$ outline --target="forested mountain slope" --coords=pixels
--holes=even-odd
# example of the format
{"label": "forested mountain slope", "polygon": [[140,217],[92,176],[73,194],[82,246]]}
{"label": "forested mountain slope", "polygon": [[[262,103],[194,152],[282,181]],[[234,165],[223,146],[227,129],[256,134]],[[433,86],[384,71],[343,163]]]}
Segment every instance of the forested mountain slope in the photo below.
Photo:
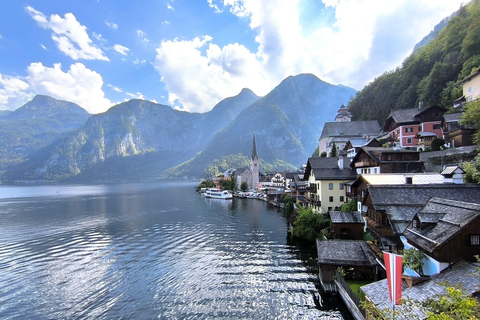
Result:
{"label": "forested mountain slope", "polygon": [[348,107],[353,116],[353,120],[377,120],[383,125],[391,110],[413,108],[417,106],[419,102],[423,101],[425,106],[438,105],[450,108],[454,100],[462,96],[462,88],[458,81],[463,79],[480,66],[480,0],[475,0],[467,5],[462,7],[448,23],[429,44],[418,49],[404,60],[402,65],[395,70],[386,72],[367,85],[349,102]]}

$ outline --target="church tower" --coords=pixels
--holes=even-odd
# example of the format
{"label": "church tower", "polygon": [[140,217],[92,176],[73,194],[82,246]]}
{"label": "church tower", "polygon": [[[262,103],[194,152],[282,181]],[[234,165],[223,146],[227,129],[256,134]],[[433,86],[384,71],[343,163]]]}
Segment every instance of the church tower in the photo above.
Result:
{"label": "church tower", "polygon": [[258,189],[259,177],[258,158],[257,154],[256,149],[255,135],[253,135],[253,146],[251,159],[250,166],[250,170],[252,174],[251,182],[249,188],[254,189]]}
{"label": "church tower", "polygon": [[346,106],[345,106],[342,101],[342,105],[338,111],[338,113],[336,117],[335,118],[335,122],[351,122],[352,115],[351,114]]}

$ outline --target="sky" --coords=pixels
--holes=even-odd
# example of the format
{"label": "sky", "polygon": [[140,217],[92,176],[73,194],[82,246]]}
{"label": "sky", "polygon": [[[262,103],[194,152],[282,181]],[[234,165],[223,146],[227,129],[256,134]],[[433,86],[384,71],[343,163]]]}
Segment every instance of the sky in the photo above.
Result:
{"label": "sky", "polygon": [[104,112],[114,105],[133,99],[144,99],[189,112],[207,112],[223,99],[236,95],[244,88],[248,88],[260,96],[264,96],[288,76],[309,72],[330,84],[347,86],[360,90],[376,77],[399,66],[412,51],[413,47],[443,19],[458,9],[464,0],[162,0],[20,0],[16,1],[2,1],[0,12],[0,110],[15,110],[39,94],[77,103],[92,114]]}

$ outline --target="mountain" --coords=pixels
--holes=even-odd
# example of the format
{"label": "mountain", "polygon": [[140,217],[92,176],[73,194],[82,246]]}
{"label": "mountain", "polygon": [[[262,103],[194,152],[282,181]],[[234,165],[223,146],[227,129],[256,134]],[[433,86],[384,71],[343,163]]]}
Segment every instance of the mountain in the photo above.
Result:
{"label": "mountain", "polygon": [[315,149],[325,121],[332,121],[343,101],[348,101],[355,94],[355,90],[341,85],[335,86],[322,81],[312,74],[303,74],[288,77],[268,94],[241,112],[231,124],[217,134],[206,148],[193,159],[164,173],[161,178],[176,178],[184,176],[212,176],[232,167],[244,167],[249,165],[249,160],[252,150],[252,137],[255,133],[258,154],[260,159],[260,170],[264,172],[285,169],[291,170],[300,167],[311,155]]}
{"label": "mountain", "polygon": [[70,132],[50,145],[37,151],[29,160],[19,164],[6,172],[3,179],[9,181],[27,180],[44,181],[117,181],[152,180],[166,169],[188,159],[205,147],[219,129],[231,121],[246,107],[259,98],[251,90],[243,90],[239,95],[222,101],[209,112],[204,114],[184,112],[172,109],[171,107],[142,100],[133,100],[114,106],[104,113],[91,116],[84,126]]}
{"label": "mountain", "polygon": [[34,152],[49,145],[65,133],[83,126],[90,116],[88,112],[76,104],[69,102],[58,100],[47,96],[37,95],[30,101],[20,108],[14,111],[4,112],[0,113],[0,170],[4,170],[10,166],[23,162]]}
{"label": "mountain", "polygon": [[386,72],[364,87],[348,105],[349,110],[353,116],[353,120],[378,120],[380,124],[384,123],[391,110],[414,108],[422,101],[425,106],[438,105],[449,108],[453,108],[453,101],[462,96],[462,87],[458,82],[480,67],[480,0],[474,0],[456,12],[442,30],[440,25],[437,29],[441,29],[433,40],[426,45],[419,47],[403,62],[402,66],[393,71]]}
{"label": "mountain", "polygon": [[[142,100],[132,100],[116,105],[104,113],[90,116],[83,126],[66,133],[58,139],[31,154],[29,159],[9,168],[1,178],[7,182],[20,181],[105,182],[138,181],[161,179],[205,178],[231,167],[241,167],[248,164],[252,148],[252,134],[256,136],[261,171],[299,168],[315,150],[324,122],[333,120],[342,102],[347,101],[355,94],[355,90],[341,85],[331,85],[310,74],[302,74],[287,78],[264,97],[260,98],[248,89],[243,89],[237,96],[228,98],[220,102],[209,112],[200,114],[175,110],[170,107]],[[39,109],[34,115],[43,114]]]}

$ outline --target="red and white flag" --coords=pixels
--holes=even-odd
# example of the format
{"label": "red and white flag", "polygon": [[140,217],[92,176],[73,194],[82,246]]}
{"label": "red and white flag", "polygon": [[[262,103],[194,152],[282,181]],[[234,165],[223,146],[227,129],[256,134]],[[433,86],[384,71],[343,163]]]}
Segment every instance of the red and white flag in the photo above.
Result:
{"label": "red and white flag", "polygon": [[383,252],[383,255],[387,274],[388,284],[390,294],[390,298],[392,302],[396,305],[401,304],[402,286],[402,260],[403,256],[385,252]]}

